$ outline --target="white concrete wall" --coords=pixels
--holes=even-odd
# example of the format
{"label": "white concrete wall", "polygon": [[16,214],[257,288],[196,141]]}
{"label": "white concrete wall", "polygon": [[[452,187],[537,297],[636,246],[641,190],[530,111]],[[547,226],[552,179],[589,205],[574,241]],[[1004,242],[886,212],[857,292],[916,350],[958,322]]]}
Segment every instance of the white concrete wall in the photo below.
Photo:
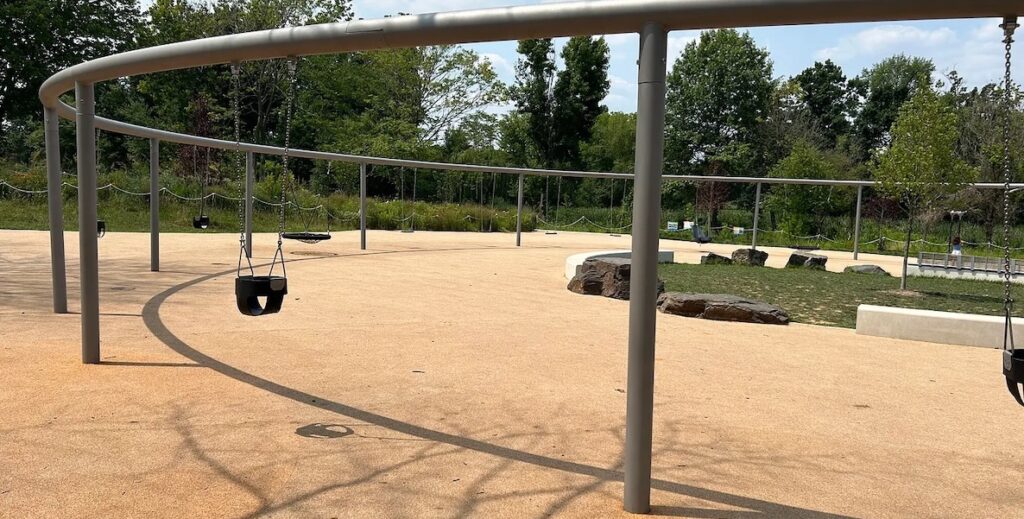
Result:
{"label": "white concrete wall", "polygon": [[[580,253],[568,257],[565,262],[565,269],[564,274],[567,279],[572,279],[578,272],[582,265],[587,259],[596,258],[630,258],[631,254],[631,250],[610,250],[606,251],[599,251]],[[674,251],[670,250],[659,250],[658,257],[659,263],[674,263]]]}
{"label": "white concrete wall", "polygon": [[[857,314],[856,334],[948,344],[993,348],[1003,348],[1004,317],[990,316],[868,305],[859,305]],[[1024,319],[1014,319],[1014,337],[1024,337]]]}

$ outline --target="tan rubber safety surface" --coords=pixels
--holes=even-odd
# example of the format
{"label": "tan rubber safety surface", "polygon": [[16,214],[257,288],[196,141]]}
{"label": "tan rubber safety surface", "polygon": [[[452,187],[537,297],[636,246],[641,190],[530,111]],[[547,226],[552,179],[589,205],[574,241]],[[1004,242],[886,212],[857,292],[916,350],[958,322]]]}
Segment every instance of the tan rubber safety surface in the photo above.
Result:
{"label": "tan rubber safety surface", "polygon": [[[45,232],[0,231],[0,512],[3,518],[112,517],[621,517],[628,302],[568,293],[562,271],[566,256],[585,251],[628,247],[629,236],[528,233],[517,250],[512,234],[369,232],[369,251],[358,251],[358,233],[345,232],[318,246],[286,243],[290,291],[281,314],[257,318],[239,315],[232,296],[238,237],[228,234],[162,236],[162,272],[149,272],[149,235],[112,233],[100,242],[102,365],[80,364],[77,236],[67,233],[70,315],[51,314],[48,238]],[[712,322],[659,315],[652,498],[655,514],[699,518],[963,517],[1024,518],[1024,411],[1005,393],[999,351],[857,336],[850,330],[801,325],[778,327]],[[662,242],[687,262],[700,256],[692,243]],[[273,236],[257,235],[256,256],[264,264],[273,253]],[[851,263],[848,255],[834,254],[833,269]],[[786,255],[770,248],[773,264]]]}

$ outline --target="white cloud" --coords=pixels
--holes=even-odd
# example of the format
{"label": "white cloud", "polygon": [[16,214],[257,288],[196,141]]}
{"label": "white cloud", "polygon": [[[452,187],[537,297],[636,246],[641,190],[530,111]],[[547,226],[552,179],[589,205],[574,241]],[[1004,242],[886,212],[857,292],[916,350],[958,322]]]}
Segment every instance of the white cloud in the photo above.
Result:
{"label": "white cloud", "polygon": [[687,44],[698,40],[702,31],[678,31],[680,32],[671,33],[668,38],[668,44],[667,51],[669,66],[681,55]]}
{"label": "white cloud", "polygon": [[488,60],[493,66],[495,71],[500,75],[505,75],[514,76],[515,72],[514,67],[506,57],[500,54],[491,52],[480,53],[482,58]]}
{"label": "white cloud", "polygon": [[[935,79],[939,79],[955,69],[969,87],[980,86],[990,82],[1000,82],[1003,70],[1003,34],[998,26],[999,20],[989,19],[969,22],[971,25],[960,25],[957,32],[945,26],[929,30],[907,25],[887,25],[864,30],[839,40],[835,46],[822,49],[816,53],[816,59],[832,59],[846,68],[853,75],[861,68],[866,68],[886,57],[900,53],[931,59],[936,67]],[[1015,78],[1019,83],[1024,76],[1024,70],[1017,66]]]}
{"label": "white cloud", "polygon": [[862,56],[875,56],[933,48],[954,43],[957,39],[956,33],[951,29],[943,27],[932,30],[928,30],[913,26],[903,25],[887,25],[868,29],[858,32],[851,36],[841,39],[837,45],[819,50],[815,56],[819,59],[830,59],[840,61]]}

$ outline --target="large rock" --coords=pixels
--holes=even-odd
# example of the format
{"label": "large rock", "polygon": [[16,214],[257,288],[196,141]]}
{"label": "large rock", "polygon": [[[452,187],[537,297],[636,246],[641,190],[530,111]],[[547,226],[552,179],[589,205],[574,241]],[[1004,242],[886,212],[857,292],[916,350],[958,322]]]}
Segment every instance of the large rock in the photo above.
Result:
{"label": "large rock", "polygon": [[851,273],[866,274],[887,276],[891,275],[888,272],[879,266],[875,265],[855,265],[853,266],[849,266],[844,269],[844,273]]}
{"label": "large rock", "polygon": [[806,252],[794,252],[791,255],[787,263],[786,267],[800,267],[824,270],[828,257],[826,256],[814,254]]}
{"label": "large rock", "polygon": [[732,264],[733,260],[728,257],[713,253],[709,253],[701,257],[700,263],[703,264],[713,265],[728,264]]}
{"label": "large rock", "polygon": [[[630,258],[593,258],[585,261],[581,266],[578,273],[570,281],[567,287],[572,292],[588,295],[599,295],[617,299],[628,300],[630,295],[630,273],[631,269]],[[658,294],[664,293],[664,282],[658,279]]]}
{"label": "large rock", "polygon": [[733,251],[731,258],[734,263],[738,264],[756,266],[764,266],[768,257],[768,253],[754,249],[745,248]]}
{"label": "large rock", "polygon": [[676,315],[715,320],[784,325],[789,323],[789,317],[785,310],[777,306],[733,295],[723,294],[700,294],[669,292],[661,295],[658,300],[658,308],[660,312]]}

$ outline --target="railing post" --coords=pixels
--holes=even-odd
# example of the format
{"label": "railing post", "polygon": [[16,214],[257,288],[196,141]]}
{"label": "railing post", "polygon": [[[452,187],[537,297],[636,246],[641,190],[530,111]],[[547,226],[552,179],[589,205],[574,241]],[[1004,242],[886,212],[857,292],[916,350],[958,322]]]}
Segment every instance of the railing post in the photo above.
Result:
{"label": "railing post", "polygon": [[861,219],[861,210],[862,202],[863,186],[858,186],[855,214],[854,233],[854,238],[853,259],[858,261],[859,254]]}
{"label": "railing post", "polygon": [[517,247],[521,246],[522,213],[523,212],[524,196],[524,174],[520,173],[518,179],[517,207],[516,228],[516,245]]}
{"label": "railing post", "polygon": [[366,197],[367,185],[367,177],[366,164],[361,162],[360,167],[360,209],[359,213],[360,217],[360,246],[361,250],[366,250],[367,246],[366,232],[367,228],[367,201]]}
{"label": "railing post", "polygon": [[627,379],[626,433],[624,454],[624,509],[632,513],[649,513],[650,507],[651,472],[657,280],[665,116],[667,33],[660,25],[649,21],[643,28],[640,34],[633,221]]}
{"label": "railing post", "polygon": [[244,203],[244,222],[245,244],[245,252],[247,259],[252,257],[253,210],[253,203],[255,176],[255,158],[253,152],[246,152],[246,173]]}
{"label": "railing post", "polygon": [[149,195],[150,197],[150,239],[151,271],[156,272],[160,271],[160,221],[159,217],[160,205],[159,162],[159,157],[160,141],[156,139],[150,139],[149,163],[150,181]]}
{"label": "railing post", "polygon": [[79,228],[81,313],[82,341],[82,362],[88,364],[95,364],[100,362],[100,352],[98,264],[97,207],[96,136],[95,125],[95,97],[93,84],[77,82],[76,87],[76,140],[77,148]]}
{"label": "railing post", "polygon": [[54,313],[67,313],[67,300],[63,213],[63,186],[59,139],[59,118],[54,109],[47,107],[44,111],[44,121],[45,151],[47,170],[48,210],[50,239],[52,295]]}
{"label": "railing post", "polygon": [[760,205],[762,187],[762,183],[757,183],[756,186],[755,197],[755,201],[753,221],[752,249],[756,250],[757,246]]}

